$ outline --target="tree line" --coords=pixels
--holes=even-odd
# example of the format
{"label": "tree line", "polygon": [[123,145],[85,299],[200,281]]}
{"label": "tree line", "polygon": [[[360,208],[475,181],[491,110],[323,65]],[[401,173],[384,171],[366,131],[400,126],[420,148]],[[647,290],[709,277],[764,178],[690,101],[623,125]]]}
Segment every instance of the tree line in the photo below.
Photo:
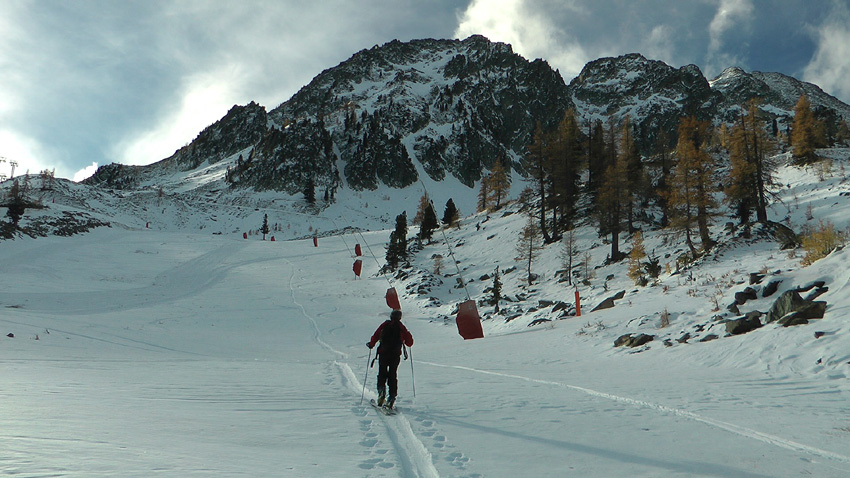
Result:
{"label": "tree line", "polygon": [[[617,262],[629,256],[620,249],[620,237],[624,232],[638,238],[642,228],[667,228],[684,235],[690,261],[711,250],[715,244],[709,229],[724,204],[729,207],[747,235],[752,221],[763,223],[768,221],[767,209],[778,186],[775,181],[775,154],[782,147],[791,146],[793,164],[803,166],[821,162],[815,150],[836,141],[847,141],[850,137],[846,121],[841,120],[834,129],[812,112],[810,101],[802,95],[796,106],[790,134],[784,135],[769,116],[761,110],[755,100],[741,106],[738,118],[732,126],[723,125],[716,127],[710,122],[691,117],[680,118],[675,143],[661,130],[652,154],[642,156],[635,141],[637,129],[628,116],[621,122],[595,120],[582,132],[574,110],[567,111],[555,129],[545,131],[539,124],[522,162],[530,184],[520,197],[526,201],[532,219],[522,231],[518,246],[518,259],[528,262],[529,282],[532,278],[530,264],[535,255],[533,242],[538,239],[542,245],[559,241],[582,219],[589,218],[595,222],[598,232],[610,245],[607,262]],[[487,179],[495,175],[493,171],[482,183],[478,206],[486,209],[492,185]],[[651,258],[647,264],[657,276],[657,258]],[[633,263],[631,275],[642,275]],[[728,157],[728,167],[722,167],[723,157]],[[572,260],[575,250],[566,255]]]}

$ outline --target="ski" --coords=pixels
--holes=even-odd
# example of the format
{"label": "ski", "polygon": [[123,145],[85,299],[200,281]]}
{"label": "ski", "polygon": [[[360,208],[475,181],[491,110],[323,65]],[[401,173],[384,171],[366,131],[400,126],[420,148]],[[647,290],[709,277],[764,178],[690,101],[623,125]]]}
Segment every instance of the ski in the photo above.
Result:
{"label": "ski", "polygon": [[397,414],[397,410],[393,408],[388,408],[383,406],[379,406],[375,400],[371,398],[370,403],[370,404],[377,410],[381,413],[387,416],[392,416]]}

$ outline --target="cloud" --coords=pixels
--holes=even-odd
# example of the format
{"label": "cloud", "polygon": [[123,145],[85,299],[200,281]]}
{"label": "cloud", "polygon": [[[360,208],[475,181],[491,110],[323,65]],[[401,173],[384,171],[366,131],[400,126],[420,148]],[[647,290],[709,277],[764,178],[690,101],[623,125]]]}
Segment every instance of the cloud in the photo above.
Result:
{"label": "cloud", "polygon": [[176,95],[179,100],[179,104],[171,106],[162,111],[157,120],[149,129],[132,132],[115,146],[112,154],[121,164],[146,165],[170,156],[178,149],[195,138],[200,131],[222,117],[233,104],[235,86],[242,81],[238,68],[232,70],[206,74],[194,75],[186,80],[186,86]]}
{"label": "cloud", "polygon": [[754,7],[751,0],[720,0],[714,16],[708,27],[709,37],[709,43],[707,51],[707,74],[716,74],[730,66],[746,66],[746,58],[742,55],[734,53],[734,49],[730,49],[725,39],[729,34],[736,34],[738,43],[745,43],[740,31],[747,27],[754,16]]}
{"label": "cloud", "polygon": [[[564,30],[555,25],[546,14],[546,10],[531,5],[525,0],[473,0],[459,18],[459,24],[455,32],[455,37],[463,39],[473,34],[480,34],[492,40],[511,44],[515,52],[529,59],[542,58],[546,60],[555,68],[559,69],[566,79],[577,75],[589,59],[583,47],[566,34]],[[571,2],[564,2],[559,9],[578,13],[582,11]]]}
{"label": "cloud", "polygon": [[816,28],[815,33],[817,44],[816,50],[810,62],[804,69],[803,79],[816,84],[846,102],[850,102],[850,60],[850,12],[847,7],[835,1],[832,10],[822,25]]}
{"label": "cloud", "polygon": [[41,160],[46,154],[40,143],[24,135],[17,131],[10,129],[0,128],[0,159],[6,159],[0,163],[0,175],[10,178],[12,171],[11,161],[16,163],[14,171],[15,176],[28,172],[35,173],[45,169],[50,169],[44,166]]}
{"label": "cloud", "polygon": [[98,167],[98,163],[94,162],[92,164],[78,171],[72,176],[72,181],[79,182],[93,175],[96,171]]}

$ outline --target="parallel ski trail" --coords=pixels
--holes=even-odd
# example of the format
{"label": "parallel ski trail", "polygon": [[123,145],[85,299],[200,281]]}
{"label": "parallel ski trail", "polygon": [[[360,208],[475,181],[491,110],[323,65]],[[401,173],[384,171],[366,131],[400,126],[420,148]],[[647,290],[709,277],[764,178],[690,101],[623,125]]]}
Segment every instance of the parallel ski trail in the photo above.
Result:
{"label": "parallel ski trail", "polygon": [[631,398],[619,396],[582,387],[549,380],[536,379],[519,375],[496,372],[455,365],[447,365],[424,361],[420,361],[417,363],[443,368],[448,368],[501,377],[521,380],[534,383],[565,388],[577,391],[593,396],[631,405],[642,408],[647,408],[676,415],[739,435],[789,450],[816,456],[838,462],[850,464],[850,457],[803,444],[797,442],[730,423],[705,417],[689,411]]}
{"label": "parallel ski trail", "polygon": [[[431,454],[414,433],[408,419],[400,412],[393,416],[383,416],[385,425],[390,439],[401,463],[405,477],[420,478],[439,478],[439,474],[432,462]],[[299,307],[303,316],[311,322],[313,330],[313,340],[325,350],[341,359],[346,359],[349,355],[334,348],[322,339],[320,330],[314,318],[307,312],[305,307],[296,299],[295,290],[293,285],[296,267],[289,259],[283,258],[291,268],[289,283],[290,295],[293,304]],[[343,377],[343,381],[350,390],[359,395],[363,389],[363,385],[355,376],[350,366],[346,363],[335,360],[334,364],[339,370]]]}
{"label": "parallel ski trail", "polygon": [[[439,473],[433,463],[431,454],[413,431],[409,421],[402,411],[393,416],[380,415],[399,458],[404,472],[403,476],[407,477],[428,478],[439,478]],[[334,363],[342,375],[345,385],[351,390],[359,394],[362,390],[363,384],[357,378],[348,364],[338,361]],[[373,393],[369,392],[369,398],[375,398]],[[366,403],[367,408],[371,407]]]}

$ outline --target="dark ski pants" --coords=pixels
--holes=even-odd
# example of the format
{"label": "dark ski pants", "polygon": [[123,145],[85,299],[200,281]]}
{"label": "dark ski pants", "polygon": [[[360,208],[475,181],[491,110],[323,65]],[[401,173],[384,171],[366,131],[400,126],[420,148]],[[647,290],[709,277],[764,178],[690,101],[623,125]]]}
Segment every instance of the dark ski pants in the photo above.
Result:
{"label": "dark ski pants", "polygon": [[397,395],[397,371],[401,358],[400,354],[391,353],[379,353],[379,367],[377,379],[377,383],[378,393],[385,389],[387,383],[389,387],[389,397],[394,399]]}

